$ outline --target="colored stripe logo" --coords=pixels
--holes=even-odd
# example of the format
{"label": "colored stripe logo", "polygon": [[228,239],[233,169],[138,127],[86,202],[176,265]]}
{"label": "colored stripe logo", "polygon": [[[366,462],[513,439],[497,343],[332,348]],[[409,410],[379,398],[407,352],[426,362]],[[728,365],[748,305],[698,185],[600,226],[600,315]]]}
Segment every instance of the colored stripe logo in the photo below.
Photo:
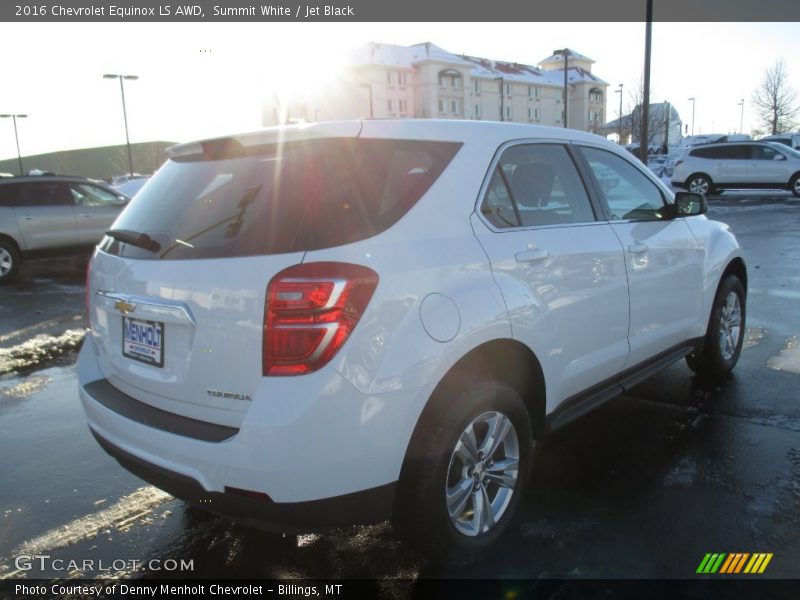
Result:
{"label": "colored stripe logo", "polygon": [[765,572],[767,566],[773,557],[773,553],[706,553],[696,571],[697,574],[760,574]]}

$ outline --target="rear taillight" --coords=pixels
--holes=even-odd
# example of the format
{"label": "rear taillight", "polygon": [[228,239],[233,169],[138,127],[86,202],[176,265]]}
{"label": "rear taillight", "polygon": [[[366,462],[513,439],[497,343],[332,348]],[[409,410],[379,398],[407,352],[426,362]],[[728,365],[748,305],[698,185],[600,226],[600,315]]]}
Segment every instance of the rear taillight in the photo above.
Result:
{"label": "rear taillight", "polygon": [[90,291],[90,282],[91,268],[93,259],[93,255],[89,259],[87,263],[86,269],[85,284],[85,302],[87,317],[89,319],[91,319]]}
{"label": "rear taillight", "polygon": [[263,375],[300,375],[319,369],[333,358],[355,327],[367,306],[378,283],[378,275],[372,269],[354,264],[330,262],[318,262],[295,265],[275,275],[267,287],[263,336]]}

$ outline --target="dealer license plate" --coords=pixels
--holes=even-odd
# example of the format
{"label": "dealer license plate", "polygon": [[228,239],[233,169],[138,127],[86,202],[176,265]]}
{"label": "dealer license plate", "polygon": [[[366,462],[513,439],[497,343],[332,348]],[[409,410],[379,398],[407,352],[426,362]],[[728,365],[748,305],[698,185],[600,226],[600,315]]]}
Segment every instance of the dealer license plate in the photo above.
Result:
{"label": "dealer license plate", "polygon": [[123,316],[122,321],[123,334],[122,339],[122,353],[126,357],[158,367],[164,367],[164,335],[165,331],[164,324],[160,322],[131,318]]}

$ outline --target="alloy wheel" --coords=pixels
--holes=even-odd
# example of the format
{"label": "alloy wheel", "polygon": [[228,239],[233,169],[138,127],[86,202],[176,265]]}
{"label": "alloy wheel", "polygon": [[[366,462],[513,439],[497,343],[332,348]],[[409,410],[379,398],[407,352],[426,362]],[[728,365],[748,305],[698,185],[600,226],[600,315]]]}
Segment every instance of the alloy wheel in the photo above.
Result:
{"label": "alloy wheel", "polygon": [[492,411],[483,413],[470,422],[461,434],[452,453],[449,463],[446,487],[446,501],[451,523],[460,534],[473,537],[486,533],[500,520],[508,507],[515,490],[519,475],[520,448],[517,433],[511,420],[500,412]]}
{"label": "alloy wheel", "polygon": [[726,297],[720,316],[719,344],[721,356],[726,360],[730,360],[735,353],[738,346],[741,334],[742,314],[739,296],[731,290]]}

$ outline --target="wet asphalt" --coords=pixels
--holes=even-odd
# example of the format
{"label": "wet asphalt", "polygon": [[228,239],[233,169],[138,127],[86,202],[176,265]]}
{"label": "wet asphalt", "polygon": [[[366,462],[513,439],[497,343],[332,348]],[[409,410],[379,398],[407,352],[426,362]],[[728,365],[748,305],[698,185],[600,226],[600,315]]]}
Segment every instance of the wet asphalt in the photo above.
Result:
{"label": "wet asphalt", "polygon": [[[41,554],[82,563],[69,568],[68,576],[172,576],[242,578],[372,578],[383,595],[401,597],[415,578],[692,578],[706,552],[766,552],[774,555],[762,578],[800,578],[800,275],[800,201],[786,195],[729,194],[711,199],[710,217],[729,224],[745,250],[750,277],[746,348],[733,375],[723,383],[698,380],[681,361],[639,385],[632,391],[551,435],[537,446],[532,475],[518,522],[492,552],[470,566],[425,563],[396,539],[388,523],[282,540],[191,509],[130,475],[99,448],[86,427],[78,399],[75,367],[76,351],[85,328],[84,303],[85,259],[75,258],[29,262],[19,282],[0,288],[0,571],[2,577],[65,576],[64,572],[16,569],[15,556]],[[168,559],[193,561],[193,571],[155,571],[153,559],[164,565]]]}

